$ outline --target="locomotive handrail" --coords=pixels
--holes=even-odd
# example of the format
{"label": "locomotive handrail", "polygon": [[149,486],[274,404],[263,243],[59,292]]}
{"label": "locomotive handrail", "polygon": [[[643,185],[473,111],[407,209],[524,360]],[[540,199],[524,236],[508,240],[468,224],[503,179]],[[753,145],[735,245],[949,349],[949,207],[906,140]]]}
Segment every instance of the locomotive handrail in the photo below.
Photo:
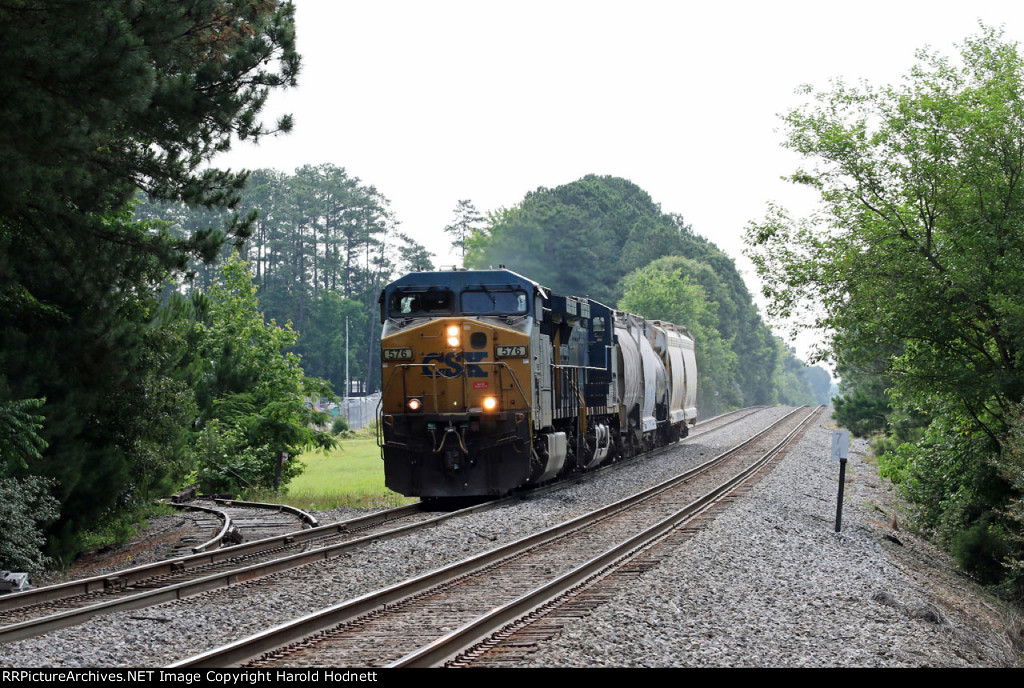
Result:
{"label": "locomotive handrail", "polygon": [[[403,368],[402,379],[402,385],[403,399],[408,397],[406,381],[406,377],[404,369],[412,367],[423,367],[428,366],[432,368],[437,368],[436,364],[432,363],[416,363],[414,364],[396,364],[391,373],[387,381],[382,387],[381,397],[378,403],[377,421],[377,441],[378,447],[383,447],[383,426],[384,419],[383,408],[383,401],[388,392],[396,374]],[[434,409],[434,413],[438,413],[437,375],[432,375],[431,378],[433,389],[431,396],[433,400]]]}
{"label": "locomotive handrail", "polygon": [[[500,366],[507,370],[521,397],[527,409],[530,407],[530,400],[525,393],[514,371],[503,361],[482,361],[475,364],[483,366],[485,365]],[[501,388],[499,382],[499,391]]]}
{"label": "locomotive handrail", "polygon": [[[383,413],[382,415],[384,393],[382,388],[381,398],[378,401],[377,409],[375,410],[376,424],[376,434],[377,444],[379,448],[383,448]],[[381,457],[383,461],[383,452]]]}
{"label": "locomotive handrail", "polygon": [[576,449],[577,457],[583,457],[582,447],[586,445],[587,419],[587,407],[585,398],[579,387],[579,369],[585,367],[579,366],[557,366],[564,369],[572,368],[572,375],[566,379],[571,389],[575,393],[578,403],[577,414],[579,430],[577,434],[577,445]]}
{"label": "locomotive handrail", "polygon": [[578,372],[573,382],[573,387],[578,398],[579,406],[579,412],[580,420],[579,425],[580,429],[579,434],[579,442],[586,443],[586,436],[588,428],[588,409],[585,396],[580,387]]}

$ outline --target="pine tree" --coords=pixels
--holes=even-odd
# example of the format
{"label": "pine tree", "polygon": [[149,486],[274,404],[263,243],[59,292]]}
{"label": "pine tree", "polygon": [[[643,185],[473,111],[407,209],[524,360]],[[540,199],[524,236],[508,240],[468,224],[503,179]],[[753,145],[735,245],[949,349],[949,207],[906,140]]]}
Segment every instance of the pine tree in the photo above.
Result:
{"label": "pine tree", "polygon": [[[73,550],[76,534],[112,513],[145,498],[147,485],[159,479],[139,461],[139,448],[156,429],[147,419],[155,391],[162,388],[149,340],[159,292],[170,274],[186,268],[189,257],[215,258],[225,240],[246,238],[253,217],[232,215],[224,227],[200,227],[185,235],[162,223],[133,221],[126,207],[139,188],[153,198],[205,207],[235,207],[247,175],[208,168],[207,163],[236,139],[257,139],[271,132],[258,118],[270,89],[294,85],[300,61],[294,47],[293,7],[288,1],[196,0],[187,3],[122,0],[10,0],[0,5],[4,38],[0,46],[0,89],[4,94],[0,120],[0,299],[16,298],[19,313],[2,313],[0,402],[45,398],[42,459],[19,471],[55,479],[54,491],[62,503],[62,519],[49,533],[50,552],[63,558]],[[285,117],[273,129],[288,130],[291,122]]]}
{"label": "pine tree", "polygon": [[459,250],[464,263],[465,259],[467,240],[472,236],[484,219],[470,200],[460,200],[454,210],[455,220],[445,227],[444,231],[453,237],[451,246]]}

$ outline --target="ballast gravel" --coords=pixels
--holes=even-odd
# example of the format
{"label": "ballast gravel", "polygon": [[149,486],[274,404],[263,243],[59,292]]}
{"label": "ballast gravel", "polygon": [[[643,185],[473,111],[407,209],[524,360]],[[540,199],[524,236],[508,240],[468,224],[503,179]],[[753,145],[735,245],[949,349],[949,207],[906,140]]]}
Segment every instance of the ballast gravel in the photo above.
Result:
{"label": "ballast gravel", "polygon": [[841,531],[835,532],[839,463],[830,461],[831,424],[827,417],[808,432],[796,450],[750,492],[635,584],[537,652],[525,666],[620,667],[712,666],[717,667],[1015,667],[1020,659],[1020,625],[1009,611],[1001,612],[969,581],[954,571],[947,557],[898,528],[899,514],[890,510],[893,498],[865,458],[867,443],[855,440],[848,463]]}
{"label": "ballast gravel", "polygon": [[[1021,623],[952,569],[947,557],[898,527],[902,517],[894,508],[895,498],[866,459],[866,445],[860,441],[851,442],[841,533],[834,532],[839,465],[829,460],[833,423],[826,413],[770,475],[626,590],[571,625],[522,663],[534,667],[968,667],[1017,666]],[[229,588],[146,609],[119,613],[3,647],[2,667],[160,667],[311,612],[484,551],[572,517],[653,484],[736,443],[741,437],[786,411],[770,407],[728,427],[686,440],[672,451],[514,505],[450,521],[417,536],[375,543],[335,559]],[[343,515],[324,511],[317,514],[324,524]]]}

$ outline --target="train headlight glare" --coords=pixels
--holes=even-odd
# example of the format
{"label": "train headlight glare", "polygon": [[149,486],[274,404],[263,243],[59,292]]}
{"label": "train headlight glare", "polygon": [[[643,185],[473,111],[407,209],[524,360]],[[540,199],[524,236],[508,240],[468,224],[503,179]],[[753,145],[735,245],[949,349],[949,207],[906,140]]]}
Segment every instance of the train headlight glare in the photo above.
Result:
{"label": "train headlight glare", "polygon": [[456,348],[460,346],[461,339],[459,326],[455,325],[451,325],[446,328],[447,342],[449,347]]}
{"label": "train headlight glare", "polygon": [[407,401],[407,406],[410,411],[419,411],[422,405],[421,400],[416,398],[412,398]]}
{"label": "train headlight glare", "polygon": [[497,398],[493,397],[485,397],[483,400],[483,409],[486,411],[493,411],[497,410],[498,404]]}

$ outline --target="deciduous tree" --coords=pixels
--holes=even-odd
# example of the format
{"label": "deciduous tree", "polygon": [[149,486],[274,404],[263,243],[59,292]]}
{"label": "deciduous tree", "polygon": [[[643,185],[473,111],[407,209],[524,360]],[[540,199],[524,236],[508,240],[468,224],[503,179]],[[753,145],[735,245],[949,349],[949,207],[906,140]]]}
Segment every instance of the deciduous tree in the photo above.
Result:
{"label": "deciduous tree", "polygon": [[663,320],[681,325],[690,330],[694,337],[698,379],[697,405],[702,414],[713,415],[740,404],[739,391],[735,383],[737,358],[722,339],[718,329],[717,304],[707,302],[703,289],[682,275],[680,268],[672,268],[669,263],[663,260],[628,275],[624,281],[624,295],[618,305],[621,309],[642,315],[647,318]]}
{"label": "deciduous tree", "polygon": [[1000,31],[985,28],[962,43],[958,60],[922,49],[917,63],[899,85],[881,87],[834,82],[829,90],[804,89],[811,102],[786,114],[787,146],[804,156],[807,164],[790,178],[821,193],[820,212],[799,220],[777,207],[749,230],[747,240],[774,314],[820,332],[827,351],[856,370],[866,362],[880,363],[878,373],[890,381],[892,402],[903,415],[924,412],[932,421],[920,440],[894,450],[888,472],[901,482],[918,508],[920,526],[938,531],[945,542],[972,541],[958,550],[979,558],[970,566],[990,572],[986,557],[999,557],[1005,542],[989,536],[1013,527],[1000,515],[1014,496],[1010,483],[996,475],[991,461],[998,461],[1014,411],[1024,395],[1024,300],[1020,294],[1024,278],[1024,64],[1018,44],[1005,41]]}
{"label": "deciduous tree", "polygon": [[997,31],[988,30],[964,43],[960,64],[925,51],[902,85],[879,88],[835,83],[830,91],[814,94],[813,103],[787,114],[788,146],[805,156],[810,166],[792,176],[793,181],[820,190],[823,210],[809,219],[797,220],[778,207],[748,232],[751,255],[764,282],[772,313],[824,332],[834,353],[880,343],[897,352],[888,365],[899,393],[925,404],[933,394],[953,402],[995,441],[1003,430],[1007,404],[1024,396],[1021,354],[1024,343],[1024,310],[1020,296],[1024,267],[1024,67],[1017,45],[1002,42]]}
{"label": "deciduous tree", "polygon": [[200,402],[198,418],[200,475],[206,489],[236,492],[244,488],[277,488],[301,471],[301,463],[293,460],[309,447],[330,448],[335,444],[329,432],[322,430],[329,418],[315,408],[317,403],[335,398],[326,381],[305,375],[298,356],[286,351],[295,344],[297,335],[291,328],[267,321],[260,311],[248,264],[233,256],[224,266],[222,273],[209,292],[209,307],[202,321],[196,354],[197,376],[195,385]]}

